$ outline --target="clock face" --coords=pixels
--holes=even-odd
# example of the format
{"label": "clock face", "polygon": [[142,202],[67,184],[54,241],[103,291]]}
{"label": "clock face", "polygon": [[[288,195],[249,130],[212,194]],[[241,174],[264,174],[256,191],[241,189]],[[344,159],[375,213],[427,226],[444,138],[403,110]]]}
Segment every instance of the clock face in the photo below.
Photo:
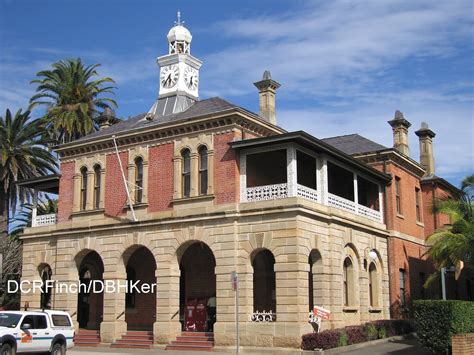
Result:
{"label": "clock face", "polygon": [[198,73],[195,69],[190,67],[186,67],[184,75],[185,82],[187,86],[190,90],[196,90],[198,85]]}
{"label": "clock face", "polygon": [[164,88],[171,88],[175,86],[178,80],[179,74],[179,69],[177,65],[173,65],[162,68],[160,76],[161,83]]}

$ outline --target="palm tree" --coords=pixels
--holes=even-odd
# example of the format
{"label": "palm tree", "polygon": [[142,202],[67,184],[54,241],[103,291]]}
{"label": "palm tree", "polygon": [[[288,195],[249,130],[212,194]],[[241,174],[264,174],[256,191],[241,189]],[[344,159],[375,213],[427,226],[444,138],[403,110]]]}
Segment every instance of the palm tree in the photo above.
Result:
{"label": "palm tree", "polygon": [[80,58],[76,59],[69,59],[52,64],[53,70],[46,70],[36,73],[39,78],[30,82],[38,85],[35,95],[30,100],[30,109],[37,106],[46,106],[47,111],[44,117],[48,129],[53,139],[60,143],[69,142],[97,130],[97,118],[99,114],[99,109],[117,107],[117,103],[113,99],[105,97],[98,97],[104,94],[109,93],[113,94],[114,87],[107,84],[115,83],[113,79],[108,77],[91,80],[98,75],[96,68],[101,64],[84,66]]}
{"label": "palm tree", "polygon": [[56,159],[46,147],[51,141],[45,137],[45,128],[41,120],[30,120],[28,110],[24,114],[19,109],[13,118],[10,110],[6,109],[5,117],[0,117],[0,237],[4,236],[8,233],[9,217],[9,209],[16,210],[17,201],[21,202],[27,200],[30,195],[30,190],[16,186],[17,181],[47,174],[55,171],[57,164]]}
{"label": "palm tree", "polygon": [[[445,199],[437,202],[435,209],[440,212],[449,215],[451,219],[451,224],[448,228],[437,231],[428,238],[427,242],[430,247],[426,253],[432,260],[438,270],[442,268],[449,267],[463,263],[466,269],[474,269],[474,217],[473,213],[474,191],[474,175],[470,175],[462,181],[460,194],[457,199]],[[426,285],[430,283],[440,275],[434,274],[427,280]]]}

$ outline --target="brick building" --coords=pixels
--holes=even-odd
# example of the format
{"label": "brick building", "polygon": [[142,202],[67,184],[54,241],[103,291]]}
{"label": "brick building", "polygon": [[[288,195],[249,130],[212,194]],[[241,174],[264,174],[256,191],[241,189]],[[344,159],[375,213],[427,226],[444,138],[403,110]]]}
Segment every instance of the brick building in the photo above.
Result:
{"label": "brick building", "polygon": [[[440,216],[426,217],[428,199],[442,191],[452,193],[453,187],[396,148],[386,148],[357,135],[320,140],[304,132],[287,132],[276,124],[275,95],[279,85],[267,71],[257,84],[260,97],[260,116],[219,98],[199,100],[198,91],[200,61],[190,54],[191,34],[179,21],[168,33],[169,54],[158,58],[160,69],[160,94],[148,112],[120,122],[109,109],[101,117],[101,130],[57,148],[61,164],[61,174],[22,183],[39,191],[59,193],[58,215],[33,216],[33,226],[23,234],[23,280],[53,280],[58,284],[90,284],[97,280],[117,283],[139,281],[157,286],[148,293],[128,292],[61,292],[53,290],[44,295],[25,293],[21,299],[32,307],[48,306],[69,311],[85,335],[117,346],[131,341],[134,331],[146,332],[144,343],[169,344],[184,330],[212,331],[216,346],[235,344],[234,292],[230,280],[231,271],[239,275],[241,345],[299,347],[302,334],[313,331],[307,312],[316,304],[332,311],[331,319],[322,325],[328,328],[388,318],[399,296],[398,271],[405,270],[406,295],[412,282],[411,272],[431,272],[429,266],[420,266],[427,230],[432,231],[445,222]],[[186,307],[201,301],[205,303],[216,296],[216,318],[208,316],[205,323],[190,329],[185,316]]]}

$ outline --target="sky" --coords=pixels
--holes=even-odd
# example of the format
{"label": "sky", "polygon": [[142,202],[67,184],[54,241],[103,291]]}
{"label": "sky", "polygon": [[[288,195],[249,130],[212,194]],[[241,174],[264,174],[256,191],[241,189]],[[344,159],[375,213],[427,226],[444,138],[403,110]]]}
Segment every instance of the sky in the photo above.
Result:
{"label": "sky", "polygon": [[[52,63],[62,59],[79,57],[87,64],[100,63],[99,76],[111,76],[116,82],[117,117],[125,118],[149,111],[158,93],[158,68],[155,58],[168,53],[166,35],[176,19],[178,9],[193,36],[190,53],[204,62],[200,72],[200,99],[218,96],[252,111],[258,112],[258,91],[252,84],[261,79],[264,70],[270,70],[273,79],[281,83],[276,99],[278,124],[288,131],[304,130],[318,138],[357,133],[388,147],[393,145],[391,129],[387,121],[393,118],[395,110],[400,110],[411,124],[409,139],[412,159],[419,160],[418,139],[414,133],[425,121],[436,134],[434,141],[436,173],[457,186],[466,175],[474,173],[473,123],[474,119],[474,4],[471,0],[429,1],[380,0],[356,1],[340,0],[326,1],[280,0],[202,1],[44,0],[0,0],[0,115],[7,109],[25,109],[36,88],[30,83],[38,71],[49,69]],[[33,110],[32,116],[39,116],[41,112]]]}

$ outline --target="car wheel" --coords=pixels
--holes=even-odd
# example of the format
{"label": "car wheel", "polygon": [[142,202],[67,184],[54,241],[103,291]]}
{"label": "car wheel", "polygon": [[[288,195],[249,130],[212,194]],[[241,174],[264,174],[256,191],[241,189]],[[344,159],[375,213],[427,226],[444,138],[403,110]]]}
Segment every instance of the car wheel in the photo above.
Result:
{"label": "car wheel", "polygon": [[64,355],[66,354],[65,347],[62,345],[58,343],[57,343],[55,344],[54,344],[51,351],[51,355]]}
{"label": "car wheel", "polygon": [[1,347],[0,355],[15,355],[15,349],[9,344],[3,344]]}

